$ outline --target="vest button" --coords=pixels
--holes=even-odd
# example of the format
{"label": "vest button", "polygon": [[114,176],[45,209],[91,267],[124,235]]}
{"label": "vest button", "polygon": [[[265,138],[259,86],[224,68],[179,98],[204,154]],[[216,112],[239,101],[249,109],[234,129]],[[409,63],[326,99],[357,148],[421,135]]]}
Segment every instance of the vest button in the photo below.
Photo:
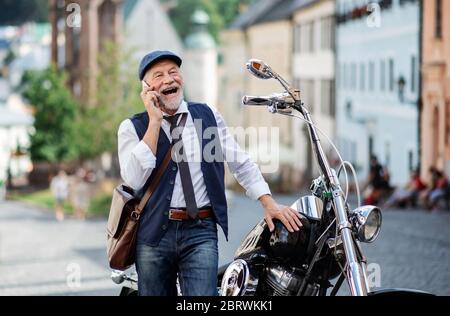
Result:
{"label": "vest button", "polygon": [[169,212],[165,211],[167,212],[164,212],[164,215],[167,216],[169,215]]}
{"label": "vest button", "polygon": [[168,183],[170,183],[170,185],[174,185],[174,180],[172,180]]}
{"label": "vest button", "polygon": [[172,167],[172,171],[177,171],[177,169],[174,165],[174,167]]}
{"label": "vest button", "polygon": [[171,198],[170,196],[169,196],[167,196],[167,200],[169,200],[170,202]]}
{"label": "vest button", "polygon": [[162,227],[162,230],[166,230],[167,228],[167,226],[166,225],[162,225],[161,229]]}

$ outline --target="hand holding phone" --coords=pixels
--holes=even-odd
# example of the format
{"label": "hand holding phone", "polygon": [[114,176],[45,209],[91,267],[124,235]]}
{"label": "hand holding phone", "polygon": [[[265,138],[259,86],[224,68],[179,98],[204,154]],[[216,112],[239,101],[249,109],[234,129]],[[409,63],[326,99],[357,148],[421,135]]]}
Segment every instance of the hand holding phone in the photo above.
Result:
{"label": "hand holding phone", "polygon": [[[158,93],[155,93],[159,104],[156,104],[154,105],[160,108],[163,109],[165,108],[165,105],[162,99]],[[155,91],[155,89],[149,86],[145,80],[142,80],[143,91],[150,89],[150,91]]]}
{"label": "hand holding phone", "polygon": [[142,83],[142,88],[141,97],[143,101],[146,108],[148,114],[151,119],[155,119],[159,121],[161,121],[163,116],[162,113],[161,108],[163,107],[163,103],[158,93],[153,89],[143,80]]}

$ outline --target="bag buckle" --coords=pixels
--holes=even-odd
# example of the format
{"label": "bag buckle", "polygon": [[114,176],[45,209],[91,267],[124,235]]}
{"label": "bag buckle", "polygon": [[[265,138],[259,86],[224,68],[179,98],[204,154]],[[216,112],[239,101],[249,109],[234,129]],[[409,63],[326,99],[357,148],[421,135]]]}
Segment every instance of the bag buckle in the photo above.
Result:
{"label": "bag buckle", "polygon": [[138,212],[134,211],[133,211],[130,216],[131,218],[137,221],[139,220],[140,216],[140,214]]}

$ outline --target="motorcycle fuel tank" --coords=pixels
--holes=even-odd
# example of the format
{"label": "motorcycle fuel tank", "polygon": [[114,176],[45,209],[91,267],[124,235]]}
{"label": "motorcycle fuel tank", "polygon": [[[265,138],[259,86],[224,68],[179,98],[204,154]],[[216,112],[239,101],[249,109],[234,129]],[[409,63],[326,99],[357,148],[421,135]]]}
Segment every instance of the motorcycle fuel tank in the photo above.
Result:
{"label": "motorcycle fuel tank", "polygon": [[235,258],[239,258],[256,253],[263,253],[275,258],[286,259],[303,260],[309,255],[313,248],[315,227],[319,225],[321,210],[320,200],[316,201],[316,198],[308,196],[300,199],[294,203],[291,207],[300,213],[302,226],[300,231],[290,233],[280,220],[274,220],[275,230],[271,233],[264,219],[259,222],[249,233],[244,239],[240,246],[235,253]]}

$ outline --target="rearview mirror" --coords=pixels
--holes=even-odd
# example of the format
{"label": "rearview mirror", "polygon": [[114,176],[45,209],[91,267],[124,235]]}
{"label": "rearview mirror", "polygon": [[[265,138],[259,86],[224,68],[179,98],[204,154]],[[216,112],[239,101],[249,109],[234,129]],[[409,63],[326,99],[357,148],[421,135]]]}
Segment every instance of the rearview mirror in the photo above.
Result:
{"label": "rearview mirror", "polygon": [[274,77],[271,68],[266,64],[263,61],[255,59],[251,59],[247,64],[247,68],[249,71],[251,73],[258,78],[266,80]]}

